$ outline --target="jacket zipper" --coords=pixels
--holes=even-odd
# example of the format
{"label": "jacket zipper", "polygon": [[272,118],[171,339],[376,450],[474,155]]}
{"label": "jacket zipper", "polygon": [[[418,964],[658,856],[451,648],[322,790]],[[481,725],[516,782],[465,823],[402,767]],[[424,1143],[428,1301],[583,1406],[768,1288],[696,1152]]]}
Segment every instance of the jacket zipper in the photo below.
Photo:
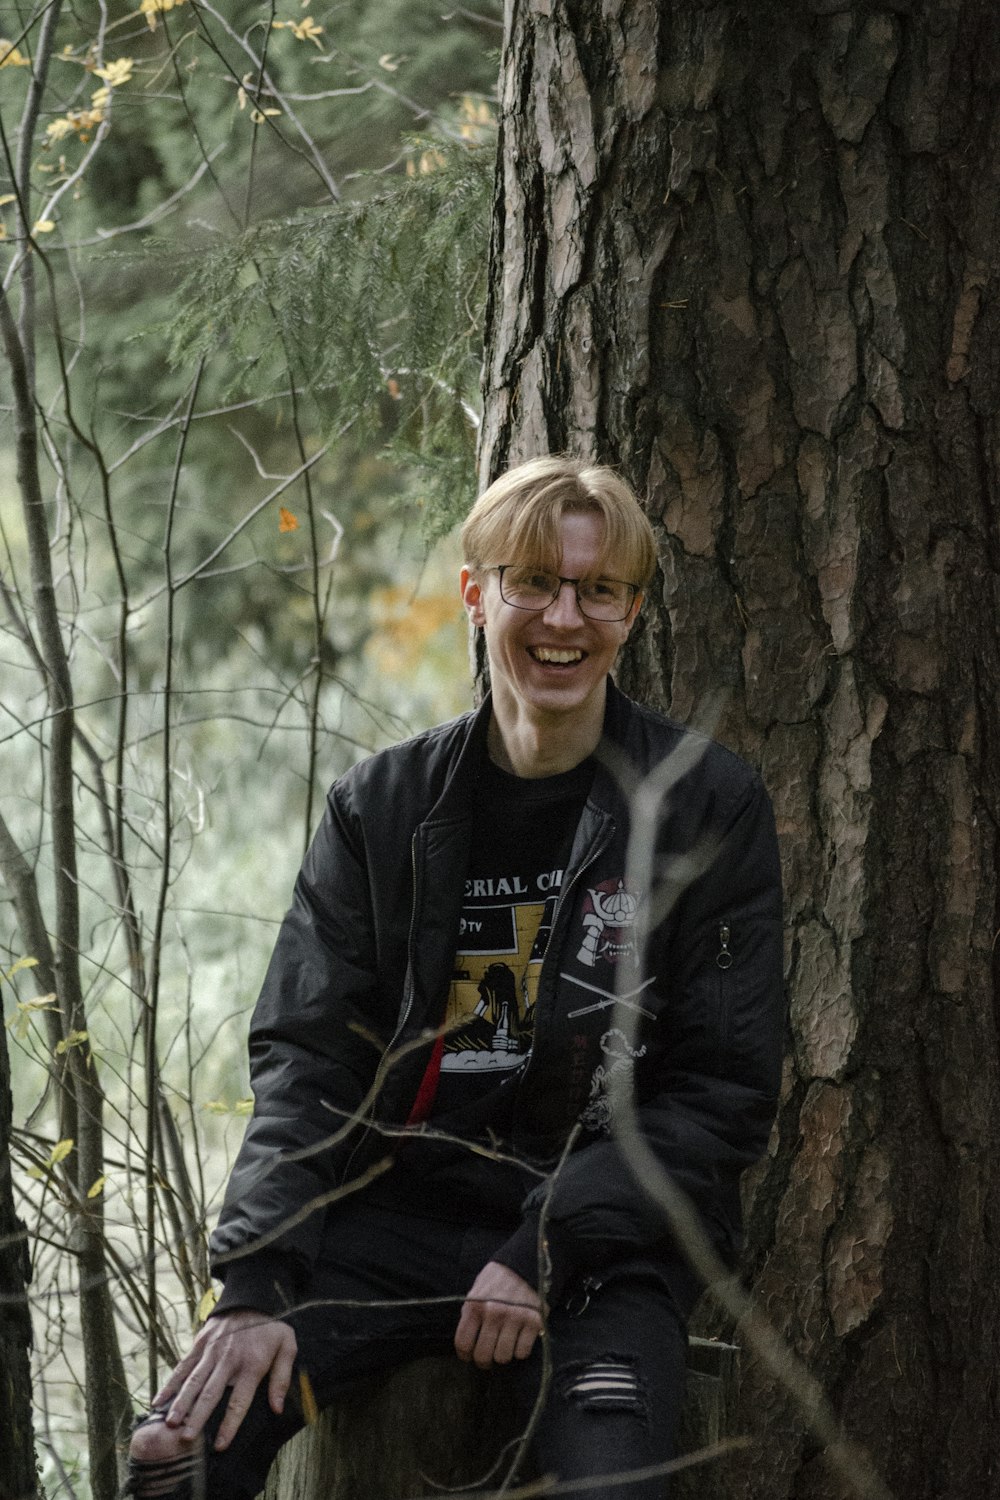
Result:
{"label": "jacket zipper", "polygon": [[[613,820],[609,815],[607,823],[587,856],[561,887],[554,911],[551,931],[539,974],[538,995],[540,1000],[546,992],[545,983],[552,959],[552,955],[558,946],[557,940],[561,935],[562,918],[572,893],[581,877],[595,862],[608,846],[613,838],[615,827]],[[519,1086],[523,1087],[532,1067],[532,1062],[536,1055],[536,1048],[533,1044],[526,1064],[520,1076]]]}
{"label": "jacket zipper", "polygon": [[731,934],[729,923],[723,921],[719,923],[718,931],[719,949],[715,958],[716,965],[720,970],[725,971],[732,967],[734,957],[729,945]]}
{"label": "jacket zipper", "polygon": [[393,1047],[405,1028],[413,1003],[413,975],[417,913],[422,901],[422,891],[419,881],[416,847],[419,834],[417,829],[411,841],[411,871],[413,886],[413,897],[407,945],[407,969],[404,978],[404,994],[395,1032],[389,1044],[389,1051]]}
{"label": "jacket zipper", "polygon": [[719,972],[718,985],[718,1028],[720,1052],[724,1058],[729,1052],[731,1017],[730,1011],[731,1001],[730,987],[732,982],[727,978],[728,972],[733,966],[735,957],[730,944],[732,936],[731,927],[727,921],[723,920],[718,923],[718,949],[715,956],[715,964]]}

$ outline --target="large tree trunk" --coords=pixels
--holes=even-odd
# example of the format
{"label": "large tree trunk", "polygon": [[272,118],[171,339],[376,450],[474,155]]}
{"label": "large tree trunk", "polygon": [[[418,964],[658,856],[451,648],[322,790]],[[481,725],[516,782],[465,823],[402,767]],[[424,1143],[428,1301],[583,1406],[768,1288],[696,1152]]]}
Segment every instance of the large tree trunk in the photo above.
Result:
{"label": "large tree trunk", "polygon": [[[787,886],[791,1046],[779,1125],[753,1187],[747,1264],[759,1301],[822,1380],[852,1434],[867,1445],[900,1498],[984,1500],[997,1494],[999,1115],[995,981],[998,667],[997,400],[1000,138],[996,105],[1000,18],[996,0],[893,0],[882,7],[845,0],[524,0],[509,8],[485,377],[484,478],[535,452],[566,449],[618,464],[643,497],[660,539],[662,572],[622,675],[625,686],[686,720],[721,686],[728,696],[715,733],[760,765],[776,802]],[[746,1359],[739,1421],[761,1441],[726,1493],[803,1500],[843,1494],[771,1376]]]}

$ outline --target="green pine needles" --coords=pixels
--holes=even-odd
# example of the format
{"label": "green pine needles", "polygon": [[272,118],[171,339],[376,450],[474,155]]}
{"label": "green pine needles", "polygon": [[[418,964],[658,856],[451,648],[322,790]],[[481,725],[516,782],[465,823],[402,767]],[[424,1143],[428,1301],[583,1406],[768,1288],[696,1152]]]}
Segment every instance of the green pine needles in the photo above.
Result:
{"label": "green pine needles", "polygon": [[427,496],[424,523],[430,534],[442,532],[466,509],[473,489],[494,151],[489,146],[416,138],[407,142],[407,175],[360,178],[368,197],[257,226],[217,248],[210,247],[179,289],[180,312],[171,325],[171,358],[176,365],[221,356],[229,371],[228,391],[261,395],[287,388],[289,377],[313,398],[322,429],[374,436],[398,459],[421,471]]}

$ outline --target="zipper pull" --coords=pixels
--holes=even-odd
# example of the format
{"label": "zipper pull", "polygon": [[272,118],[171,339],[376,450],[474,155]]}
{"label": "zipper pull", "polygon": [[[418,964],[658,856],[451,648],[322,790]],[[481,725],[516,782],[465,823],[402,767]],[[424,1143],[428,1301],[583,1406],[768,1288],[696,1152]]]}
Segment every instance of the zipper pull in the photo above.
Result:
{"label": "zipper pull", "polygon": [[715,961],[719,969],[724,971],[729,969],[733,964],[734,958],[729,946],[730,934],[730,926],[726,923],[719,923],[719,949]]}
{"label": "zipper pull", "polygon": [[585,1312],[590,1304],[591,1296],[601,1289],[603,1282],[596,1278],[589,1276],[583,1279],[582,1283],[571,1292],[565,1303],[566,1310],[572,1317],[579,1317]]}

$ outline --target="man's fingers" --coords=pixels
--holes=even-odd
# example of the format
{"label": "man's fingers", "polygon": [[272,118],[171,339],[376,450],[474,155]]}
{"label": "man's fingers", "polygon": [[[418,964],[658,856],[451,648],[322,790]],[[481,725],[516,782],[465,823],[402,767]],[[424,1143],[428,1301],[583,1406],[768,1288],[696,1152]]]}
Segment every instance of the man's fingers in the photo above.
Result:
{"label": "man's fingers", "polygon": [[227,1385],[235,1383],[227,1363],[221,1362],[208,1371],[200,1370],[182,1389],[175,1402],[181,1421],[184,1436],[189,1439],[198,1435],[222,1398]]}
{"label": "man's fingers", "polygon": [[514,1357],[519,1360],[525,1359],[529,1356],[542,1329],[532,1324],[524,1324],[519,1331],[514,1350]]}
{"label": "man's fingers", "polygon": [[183,1376],[179,1365],[154,1396],[152,1406],[158,1408],[172,1401],[180,1387]]}
{"label": "man's fingers", "polygon": [[499,1364],[507,1364],[511,1362],[521,1329],[519,1322],[509,1316],[501,1321],[498,1328],[492,1355],[492,1362]]}
{"label": "man's fingers", "polygon": [[492,1364],[501,1322],[496,1313],[496,1309],[487,1304],[483,1308],[477,1335],[471,1354],[472,1361],[479,1369],[488,1370]]}
{"label": "man's fingers", "polygon": [[500,1314],[495,1329],[495,1336],[492,1352],[492,1363],[507,1364],[514,1358],[523,1359],[528,1357],[542,1328],[541,1317],[533,1310],[515,1308],[499,1309]]}
{"label": "man's fingers", "polygon": [[480,1304],[467,1301],[463,1306],[454,1341],[456,1352],[461,1359],[468,1361],[471,1357],[478,1338],[482,1317],[482,1308]]}
{"label": "man's fingers", "polygon": [[268,1397],[272,1411],[280,1415],[283,1410],[286,1395],[291,1381],[297,1349],[296,1339],[289,1329],[290,1337],[283,1340],[273,1363],[269,1380]]}
{"label": "man's fingers", "polygon": [[196,1343],[191,1350],[176,1366],[153,1399],[153,1405],[159,1407],[173,1401],[191,1372],[198,1364],[201,1353],[200,1346]]}
{"label": "man's fingers", "polygon": [[217,1433],[214,1445],[216,1451],[221,1451],[229,1445],[239,1428],[253,1400],[259,1381],[252,1376],[243,1376],[235,1383],[227,1405],[225,1415]]}
{"label": "man's fingers", "polygon": [[493,1364],[507,1364],[514,1358],[524,1359],[529,1355],[541,1328],[541,1318],[534,1309],[487,1302],[470,1302],[465,1303],[455,1337],[455,1348],[460,1358],[473,1361],[479,1368],[487,1369]]}

